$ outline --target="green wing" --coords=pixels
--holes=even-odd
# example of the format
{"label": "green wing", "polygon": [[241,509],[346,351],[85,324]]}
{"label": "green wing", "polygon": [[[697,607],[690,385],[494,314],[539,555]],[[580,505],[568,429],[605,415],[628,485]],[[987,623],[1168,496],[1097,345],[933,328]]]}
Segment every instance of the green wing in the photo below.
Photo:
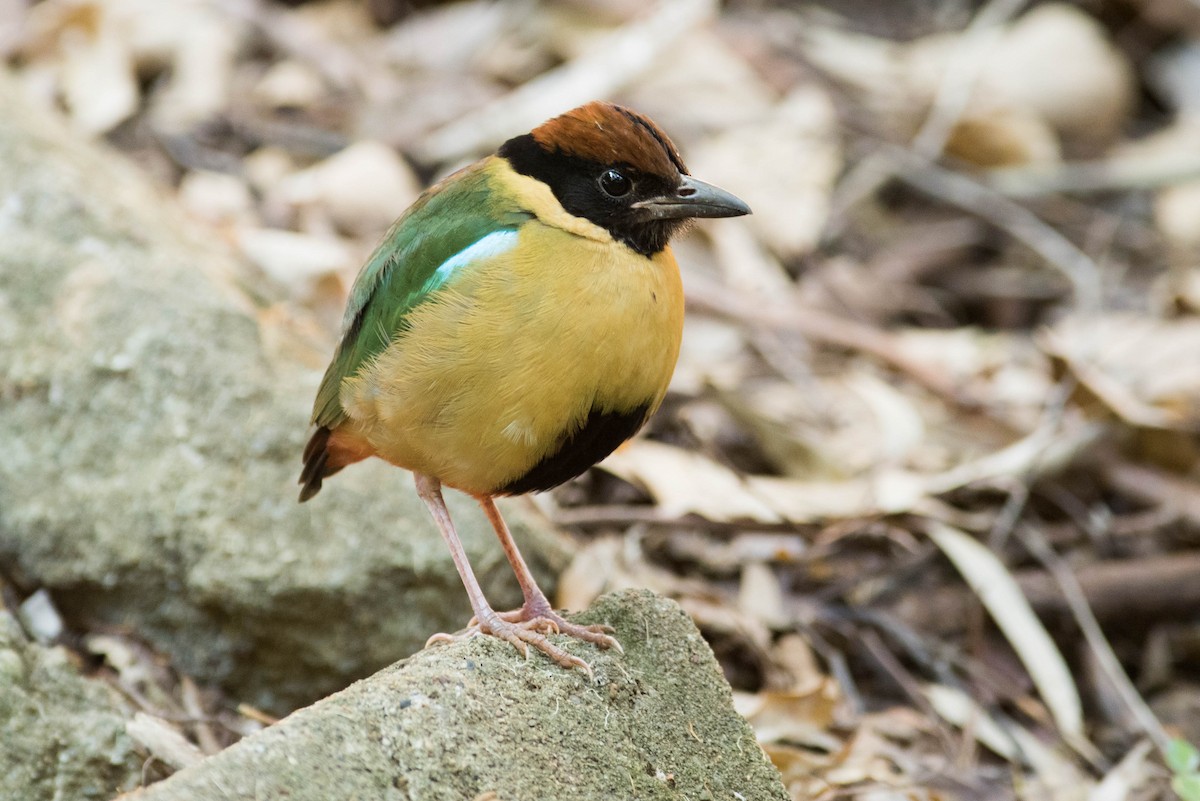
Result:
{"label": "green wing", "polygon": [[340,384],[388,346],[396,334],[404,330],[410,311],[429,297],[449,278],[446,270],[438,270],[450,260],[491,233],[514,231],[532,215],[491,191],[485,161],[457,173],[428,191],[394,224],[360,272],[351,291],[345,315],[343,338],[319,388],[313,411],[314,424],[332,429],[346,418],[339,399]]}

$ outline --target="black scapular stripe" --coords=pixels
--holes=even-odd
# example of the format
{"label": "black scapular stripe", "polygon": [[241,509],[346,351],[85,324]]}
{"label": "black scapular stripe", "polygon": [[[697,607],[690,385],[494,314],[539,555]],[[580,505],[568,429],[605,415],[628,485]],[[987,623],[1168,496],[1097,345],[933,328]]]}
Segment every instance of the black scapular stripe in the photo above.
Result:
{"label": "black scapular stripe", "polygon": [[646,421],[649,411],[649,403],[627,412],[603,411],[592,409],[582,427],[571,433],[564,433],[559,448],[532,467],[527,473],[504,486],[496,493],[502,495],[514,495],[547,490],[578,476],[613,452],[618,446],[633,436]]}

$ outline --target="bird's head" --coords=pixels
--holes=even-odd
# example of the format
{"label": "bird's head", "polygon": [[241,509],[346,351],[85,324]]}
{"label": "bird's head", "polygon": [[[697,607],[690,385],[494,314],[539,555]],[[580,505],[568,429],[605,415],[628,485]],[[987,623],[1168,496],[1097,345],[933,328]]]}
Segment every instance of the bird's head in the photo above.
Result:
{"label": "bird's head", "polygon": [[671,140],[651,120],[624,107],[598,101],[573,109],[502,145],[497,154],[508,160],[515,171],[546,183],[566,211],[604,228],[616,239],[647,256],[659,252],[689,219],[705,217],[732,217],[751,213],[748,206],[732,194],[691,177]]}

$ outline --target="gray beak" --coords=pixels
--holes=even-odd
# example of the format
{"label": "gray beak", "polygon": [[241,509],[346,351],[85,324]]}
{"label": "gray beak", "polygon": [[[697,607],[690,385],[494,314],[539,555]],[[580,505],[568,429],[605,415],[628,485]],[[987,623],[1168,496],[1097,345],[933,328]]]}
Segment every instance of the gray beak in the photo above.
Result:
{"label": "gray beak", "polygon": [[685,174],[673,193],[640,201],[632,204],[632,208],[644,210],[651,219],[719,218],[746,215],[752,213],[747,204],[732,194]]}

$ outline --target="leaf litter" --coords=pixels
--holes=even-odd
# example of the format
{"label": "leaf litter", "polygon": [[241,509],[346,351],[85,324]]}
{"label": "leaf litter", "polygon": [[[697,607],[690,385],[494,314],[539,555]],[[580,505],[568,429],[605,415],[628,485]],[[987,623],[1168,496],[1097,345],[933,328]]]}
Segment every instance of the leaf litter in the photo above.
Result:
{"label": "leaf litter", "polygon": [[[696,174],[746,197],[757,214],[739,223],[700,226],[678,245],[690,308],[681,362],[665,406],[644,434],[583,478],[535,502],[579,538],[557,602],[576,610],[611,588],[645,585],[681,601],[713,645],[760,740],[796,799],[1156,799],[1193,787],[1195,771],[1164,756],[1198,741],[1200,478],[1200,164],[1197,133],[1200,15],[1189,2],[1086,2],[724,3],[703,0],[456,3],[50,0],[6,3],[0,48],[29,93],[65,114],[82,133],[108,141],[177,193],[183,208],[243,257],[247,280],[270,283],[284,300],[260,314],[266,338],[283,350],[331,348],[343,299],[362,259],[420,188],[558,111],[600,96],[637,106],[673,134]],[[105,674],[143,709],[134,732],[149,754],[180,765],[263,725],[262,715],[174,673],[127,632],[91,632],[86,642]]]}

